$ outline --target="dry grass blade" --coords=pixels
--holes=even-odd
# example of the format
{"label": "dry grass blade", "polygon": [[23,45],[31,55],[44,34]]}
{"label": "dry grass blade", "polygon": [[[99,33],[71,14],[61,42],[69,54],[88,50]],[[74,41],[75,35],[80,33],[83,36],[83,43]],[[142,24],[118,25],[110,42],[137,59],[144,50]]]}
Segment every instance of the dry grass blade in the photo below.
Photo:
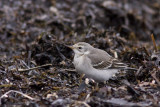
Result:
{"label": "dry grass blade", "polygon": [[7,92],[0,97],[0,104],[1,106],[1,102],[2,98],[7,97],[8,97],[8,94],[13,92],[16,93],[20,94],[25,97],[31,100],[39,101],[38,100],[38,99],[33,98],[29,96],[28,95],[18,91],[14,90],[11,90]]}
{"label": "dry grass blade", "polygon": [[27,69],[18,69],[18,71],[25,72],[23,71],[28,71],[36,69],[43,67],[50,66],[52,66],[52,64],[47,64],[43,65],[31,68]]}
{"label": "dry grass blade", "polygon": [[90,105],[83,101],[75,101],[73,105],[71,106],[77,106],[84,105],[86,107],[92,107]]}
{"label": "dry grass blade", "polygon": [[154,70],[151,74],[151,75],[155,80],[160,87],[160,82],[158,78],[156,76],[156,71]]}
{"label": "dry grass blade", "polygon": [[151,38],[156,52],[157,52],[157,47],[155,41],[154,35],[152,34],[151,33]]}

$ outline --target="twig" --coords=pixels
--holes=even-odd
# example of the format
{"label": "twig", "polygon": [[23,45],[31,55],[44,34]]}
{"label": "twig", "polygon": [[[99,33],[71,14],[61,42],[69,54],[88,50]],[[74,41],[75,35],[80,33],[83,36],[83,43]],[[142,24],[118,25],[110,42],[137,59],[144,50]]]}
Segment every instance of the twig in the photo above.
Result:
{"label": "twig", "polygon": [[60,51],[59,47],[56,45],[56,48],[60,56],[64,61],[66,58]]}
{"label": "twig", "polygon": [[21,61],[29,70],[30,68],[22,59]]}
{"label": "twig", "polygon": [[74,72],[76,72],[76,69],[60,69],[63,71]]}
{"label": "twig", "polygon": [[78,104],[82,104],[86,106],[87,107],[92,107],[84,101],[75,101],[75,104],[71,105],[73,106],[77,106]]}
{"label": "twig", "polygon": [[140,66],[136,73],[136,76],[138,76],[138,75],[142,69],[143,67],[144,66]]}
{"label": "twig", "polygon": [[86,102],[90,97],[90,94],[88,94],[85,99]]}
{"label": "twig", "polygon": [[[26,69],[30,69],[30,65],[28,66],[22,59],[21,62],[28,68]],[[37,71],[33,70],[31,71],[35,72]]]}
{"label": "twig", "polygon": [[0,104],[1,106],[1,102],[2,98],[8,97],[8,94],[13,92],[16,93],[20,94],[25,97],[31,100],[39,101],[38,100],[38,99],[33,98],[29,96],[28,95],[18,91],[14,90],[11,90],[7,92],[0,97]]}
{"label": "twig", "polygon": [[30,67],[31,54],[31,51],[28,51],[28,66]]}
{"label": "twig", "polygon": [[154,35],[152,34],[151,33],[151,38],[156,52],[157,52],[157,47],[155,41]]}
{"label": "twig", "polygon": [[151,73],[151,75],[155,80],[158,84],[160,87],[160,82],[157,78],[156,75],[156,71],[153,71],[153,73]]}
{"label": "twig", "polygon": [[50,66],[52,66],[52,64],[47,64],[43,65],[31,68],[25,69],[19,69],[17,70],[21,72],[28,71],[36,69],[43,67]]}

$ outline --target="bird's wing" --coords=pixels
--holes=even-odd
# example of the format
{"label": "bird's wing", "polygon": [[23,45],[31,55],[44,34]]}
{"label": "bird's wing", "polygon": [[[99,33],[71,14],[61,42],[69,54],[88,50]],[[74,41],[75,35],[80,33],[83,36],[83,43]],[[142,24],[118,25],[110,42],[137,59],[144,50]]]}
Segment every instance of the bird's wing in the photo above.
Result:
{"label": "bird's wing", "polygon": [[97,69],[102,69],[100,70],[105,69],[122,69],[127,67],[127,65],[121,62],[116,59],[111,59],[113,60],[105,60],[95,64],[92,60],[92,66]]}
{"label": "bird's wing", "polygon": [[92,66],[97,69],[102,69],[100,70],[109,69],[122,69],[126,67],[127,67],[127,65],[114,58],[104,51],[102,51],[99,53],[96,52],[96,54],[89,54],[88,57],[90,58]]}
{"label": "bird's wing", "polygon": [[119,61],[118,59],[114,58],[112,59],[111,59],[110,63],[111,61],[111,65],[112,66],[108,67],[113,69],[115,68],[118,69],[116,68],[121,69],[126,68],[128,66],[126,64]]}

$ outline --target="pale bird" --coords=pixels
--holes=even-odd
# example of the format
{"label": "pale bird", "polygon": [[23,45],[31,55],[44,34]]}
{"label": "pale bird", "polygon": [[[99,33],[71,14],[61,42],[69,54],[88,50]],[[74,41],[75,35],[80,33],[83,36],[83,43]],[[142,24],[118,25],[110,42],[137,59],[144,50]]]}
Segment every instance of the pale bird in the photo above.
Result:
{"label": "pale bird", "polygon": [[136,69],[128,67],[127,66],[127,65],[121,62],[117,59],[109,55],[106,51],[96,48],[95,48],[89,44],[84,42],[80,42],[73,45],[74,46],[69,46],[74,52],[75,53],[73,61],[73,63],[77,72],[79,72],[81,74],[86,74],[84,75],[88,78],[90,78],[98,82],[103,82],[108,80],[121,69],[127,69],[136,70]]}

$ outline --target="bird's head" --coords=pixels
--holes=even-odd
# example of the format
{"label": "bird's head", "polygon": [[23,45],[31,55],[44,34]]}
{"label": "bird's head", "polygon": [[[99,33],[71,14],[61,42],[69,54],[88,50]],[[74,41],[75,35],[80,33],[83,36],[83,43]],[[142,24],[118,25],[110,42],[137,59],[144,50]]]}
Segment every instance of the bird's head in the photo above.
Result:
{"label": "bird's head", "polygon": [[71,46],[68,47],[71,48],[74,52],[75,54],[80,55],[86,55],[90,53],[90,52],[93,48],[90,44],[83,42],[79,42]]}

